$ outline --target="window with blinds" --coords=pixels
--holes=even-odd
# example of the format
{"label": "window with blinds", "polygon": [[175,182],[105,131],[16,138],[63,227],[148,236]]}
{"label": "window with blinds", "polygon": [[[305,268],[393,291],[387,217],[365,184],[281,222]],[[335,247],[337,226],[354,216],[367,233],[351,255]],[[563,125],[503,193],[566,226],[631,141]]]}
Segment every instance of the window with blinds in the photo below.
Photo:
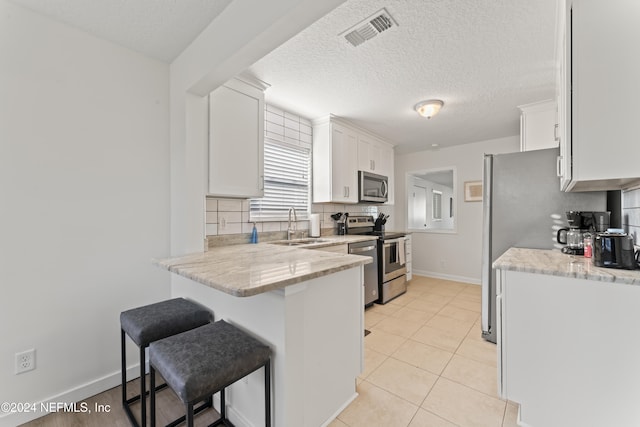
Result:
{"label": "window with blinds", "polygon": [[296,145],[265,138],[264,143],[264,198],[250,200],[250,221],[287,220],[290,207],[295,208],[298,219],[304,219],[308,217],[310,198],[310,179],[311,151],[310,146]]}

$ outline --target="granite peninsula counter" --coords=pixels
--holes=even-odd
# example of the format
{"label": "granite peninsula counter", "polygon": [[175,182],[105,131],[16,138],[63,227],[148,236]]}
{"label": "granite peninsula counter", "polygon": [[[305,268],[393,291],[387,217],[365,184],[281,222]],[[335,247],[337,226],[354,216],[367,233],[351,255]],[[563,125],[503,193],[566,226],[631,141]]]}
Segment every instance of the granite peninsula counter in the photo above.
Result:
{"label": "granite peninsula counter", "polygon": [[[297,247],[282,246],[271,243],[247,244],[215,247],[206,252],[153,261],[157,265],[179,275],[237,297],[246,297],[281,288],[308,280],[366,264],[372,262],[369,257],[341,254],[312,250],[316,248],[353,242],[363,240],[355,238],[350,239],[337,235],[335,239],[323,238],[321,242]],[[372,236],[365,239],[371,240]]]}
{"label": "granite peninsula counter", "polygon": [[[323,237],[318,243],[300,246],[285,246],[271,243],[243,244],[211,248],[206,252],[152,261],[172,273],[171,297],[184,297],[204,305],[213,312],[215,321],[224,319],[259,339],[272,348],[272,425],[283,427],[316,427],[329,424],[356,396],[356,379],[364,367],[364,277],[363,266],[372,261],[367,257],[312,249],[330,245],[351,243],[357,238],[346,236]],[[254,402],[262,402],[264,395],[264,373],[259,370],[229,387],[226,402],[229,419],[236,425],[263,425],[264,408]],[[214,403],[219,410],[219,401],[214,398]]]}

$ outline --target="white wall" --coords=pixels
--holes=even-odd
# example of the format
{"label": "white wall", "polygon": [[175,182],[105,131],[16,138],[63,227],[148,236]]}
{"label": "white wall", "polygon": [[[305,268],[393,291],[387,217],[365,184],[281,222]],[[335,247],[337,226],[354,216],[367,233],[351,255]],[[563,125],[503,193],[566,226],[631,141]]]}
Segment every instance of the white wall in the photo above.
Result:
{"label": "white wall", "polygon": [[519,151],[519,135],[436,150],[431,150],[396,156],[395,163],[395,226],[399,229],[407,229],[406,173],[419,170],[442,168],[452,166],[456,167],[457,179],[456,200],[454,210],[457,226],[457,234],[448,234],[413,232],[412,239],[413,272],[417,274],[446,278],[479,284],[481,279],[482,233],[482,202],[464,202],[464,182],[482,180],[484,154],[494,154]]}
{"label": "white wall", "polygon": [[[305,28],[345,0],[334,0],[319,2],[312,0],[274,0],[267,2],[256,0],[235,0],[182,52],[170,66],[171,166],[171,253],[177,255],[203,250],[205,234],[205,200],[207,176],[207,138],[208,94],[223,83],[244,70],[275,48]],[[173,282],[183,280],[174,275]]]}
{"label": "white wall", "polygon": [[[170,294],[170,276],[150,263],[151,258],[169,255],[169,152],[168,65],[143,56],[0,0],[0,279],[2,294],[0,301],[0,402],[36,402],[52,398],[56,401],[81,399],[119,383],[119,313],[124,309],[167,298]],[[14,353],[32,348],[37,349],[37,370],[14,376]],[[0,425],[16,425],[33,416],[0,416]],[[128,354],[135,361],[135,350]]]}

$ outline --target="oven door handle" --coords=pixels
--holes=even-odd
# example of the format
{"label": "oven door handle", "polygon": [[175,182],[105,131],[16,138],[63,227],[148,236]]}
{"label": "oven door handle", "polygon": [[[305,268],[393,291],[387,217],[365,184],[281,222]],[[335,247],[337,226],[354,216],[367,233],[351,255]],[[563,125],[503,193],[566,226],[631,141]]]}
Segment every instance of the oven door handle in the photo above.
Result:
{"label": "oven door handle", "polygon": [[349,250],[349,253],[353,254],[357,253],[361,253],[371,251],[375,249],[377,247],[372,245],[373,246],[369,246],[360,248],[354,248]]}

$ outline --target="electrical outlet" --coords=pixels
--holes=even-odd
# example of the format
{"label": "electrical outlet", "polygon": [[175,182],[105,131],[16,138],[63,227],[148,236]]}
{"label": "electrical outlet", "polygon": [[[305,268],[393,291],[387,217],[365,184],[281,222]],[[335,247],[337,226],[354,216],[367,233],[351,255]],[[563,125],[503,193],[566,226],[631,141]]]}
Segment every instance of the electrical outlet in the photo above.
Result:
{"label": "electrical outlet", "polygon": [[35,349],[31,349],[26,351],[15,354],[15,374],[18,374],[29,371],[34,370],[36,366],[35,363],[36,362],[35,357]]}

